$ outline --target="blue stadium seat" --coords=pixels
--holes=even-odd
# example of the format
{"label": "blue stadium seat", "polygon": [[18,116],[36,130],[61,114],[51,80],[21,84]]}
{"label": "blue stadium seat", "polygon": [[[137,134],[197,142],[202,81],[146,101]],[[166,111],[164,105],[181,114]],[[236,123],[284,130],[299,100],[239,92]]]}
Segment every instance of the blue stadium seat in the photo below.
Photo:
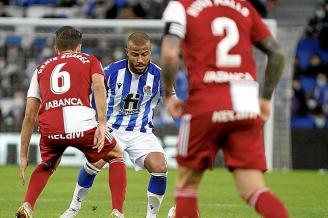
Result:
{"label": "blue stadium seat", "polygon": [[5,39],[5,44],[8,45],[16,45],[20,46],[22,41],[22,37],[21,36],[13,35],[8,35]]}
{"label": "blue stadium seat", "polygon": [[46,38],[35,38],[33,41],[33,47],[37,49],[41,49],[45,46],[46,40]]}
{"label": "blue stadium seat", "polygon": [[319,42],[320,41],[310,38],[302,38],[298,43],[296,51],[296,56],[298,59],[299,65],[302,70],[304,70],[308,67],[310,63],[310,59],[314,54],[318,53],[320,47]]}
{"label": "blue stadium seat", "polygon": [[291,123],[291,127],[294,128],[315,128],[315,123],[313,118],[311,117],[313,116],[308,115],[307,116],[293,117],[292,116]]}
{"label": "blue stadium seat", "polygon": [[305,94],[308,94],[313,91],[316,85],[316,79],[313,77],[305,76],[301,76],[300,81],[302,89],[304,90]]}
{"label": "blue stadium seat", "polygon": [[327,64],[328,64],[328,49],[320,49],[318,53],[319,57],[320,57],[321,61]]}

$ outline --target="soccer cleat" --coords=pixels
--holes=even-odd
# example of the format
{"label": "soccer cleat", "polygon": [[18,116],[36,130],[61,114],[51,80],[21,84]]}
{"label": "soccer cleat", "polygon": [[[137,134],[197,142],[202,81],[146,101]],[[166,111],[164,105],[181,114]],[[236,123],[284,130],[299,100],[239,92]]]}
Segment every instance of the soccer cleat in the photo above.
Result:
{"label": "soccer cleat", "polygon": [[66,210],[60,217],[61,218],[72,218],[76,217],[79,212],[80,211],[72,208],[70,208]]}
{"label": "soccer cleat", "polygon": [[20,206],[16,213],[16,216],[14,217],[19,218],[32,218],[32,210],[29,203],[25,202],[24,202],[21,207]]}
{"label": "soccer cleat", "polygon": [[176,216],[176,207],[174,206],[172,207],[171,207],[168,213],[168,214],[167,218],[175,218]]}
{"label": "soccer cleat", "polygon": [[117,209],[113,209],[111,214],[110,217],[111,218],[124,218],[124,214],[120,213]]}

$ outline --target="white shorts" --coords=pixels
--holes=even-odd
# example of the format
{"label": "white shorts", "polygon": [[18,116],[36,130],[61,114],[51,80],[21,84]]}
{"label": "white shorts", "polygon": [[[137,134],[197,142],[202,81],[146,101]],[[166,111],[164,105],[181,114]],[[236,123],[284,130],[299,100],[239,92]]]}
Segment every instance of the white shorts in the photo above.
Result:
{"label": "white shorts", "polygon": [[144,161],[148,154],[152,152],[159,152],[165,154],[163,148],[161,144],[157,138],[153,133],[149,133],[137,132],[121,130],[113,129],[113,134],[119,145],[124,151],[128,153],[130,159],[133,164],[136,171],[140,170],[144,168]]}

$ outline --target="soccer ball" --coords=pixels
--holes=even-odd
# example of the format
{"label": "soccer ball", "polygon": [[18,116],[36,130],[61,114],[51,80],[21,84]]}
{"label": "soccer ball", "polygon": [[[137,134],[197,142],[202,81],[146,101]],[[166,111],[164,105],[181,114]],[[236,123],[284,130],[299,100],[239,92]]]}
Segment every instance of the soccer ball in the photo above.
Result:
{"label": "soccer ball", "polygon": [[171,207],[168,213],[168,214],[167,218],[175,218],[176,216],[176,207],[174,206],[172,207]]}

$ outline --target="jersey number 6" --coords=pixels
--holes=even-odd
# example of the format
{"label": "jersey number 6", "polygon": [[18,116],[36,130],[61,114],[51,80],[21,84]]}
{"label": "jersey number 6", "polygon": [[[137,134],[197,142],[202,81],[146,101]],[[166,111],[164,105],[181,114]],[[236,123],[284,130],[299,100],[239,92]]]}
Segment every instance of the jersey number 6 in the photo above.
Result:
{"label": "jersey number 6", "polygon": [[50,80],[50,84],[51,90],[54,94],[62,94],[66,92],[70,89],[70,74],[66,71],[61,71],[61,70],[66,63],[62,63],[57,65],[56,65],[51,74]]}

